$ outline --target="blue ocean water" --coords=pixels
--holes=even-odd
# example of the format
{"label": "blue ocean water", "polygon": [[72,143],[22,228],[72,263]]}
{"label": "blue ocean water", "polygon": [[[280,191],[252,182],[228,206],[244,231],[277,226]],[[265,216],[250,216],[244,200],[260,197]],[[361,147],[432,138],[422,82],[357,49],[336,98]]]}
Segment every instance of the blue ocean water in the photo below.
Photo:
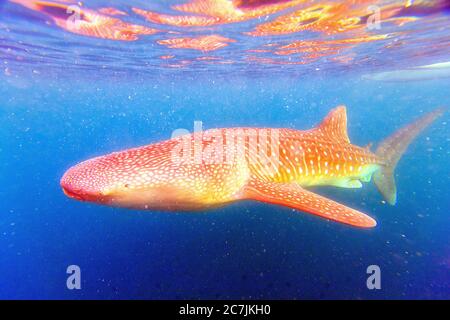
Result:
{"label": "blue ocean water", "polygon": [[[308,129],[319,123],[331,108],[342,103],[347,106],[349,135],[353,144],[362,145],[379,142],[399,128],[438,106],[450,106],[450,79],[445,77],[396,81],[379,81],[362,76],[414,66],[448,61],[448,53],[439,49],[403,61],[399,53],[377,57],[378,46],[353,49],[360,59],[355,67],[333,67],[328,58],[303,66],[247,65],[243,62],[232,65],[189,67],[185,69],[167,69],[150,59],[150,55],[172,54],[174,49],[161,48],[142,42],[119,42],[75,34],[49,26],[39,14],[15,3],[3,2],[4,27],[0,33],[2,44],[0,55],[4,70],[1,75],[0,104],[0,299],[183,299],[187,298],[230,299],[448,299],[450,295],[449,137],[448,112],[425,131],[409,148],[397,167],[398,204],[388,206],[371,182],[360,189],[314,188],[318,193],[370,214],[379,223],[374,229],[358,229],[278,206],[246,201],[204,213],[174,213],[130,210],[98,206],[68,199],[61,190],[58,180],[69,167],[85,159],[170,138],[173,131],[180,128],[193,129],[194,121],[202,121],[204,128],[247,126]],[[77,265],[81,268],[82,290],[67,290],[68,265]],[[379,265],[381,272],[381,290],[369,290],[366,285],[368,265]],[[135,51],[140,61],[149,60],[145,68],[128,65]],[[187,49],[175,52],[187,59],[197,54]],[[235,48],[213,51],[224,56]],[[448,31],[441,31],[441,42],[448,38]],[[375,59],[366,67],[364,57]],[[146,56],[144,49],[159,51]],[[123,3],[116,7],[127,11],[127,5]],[[95,59],[103,53],[105,61]]]}

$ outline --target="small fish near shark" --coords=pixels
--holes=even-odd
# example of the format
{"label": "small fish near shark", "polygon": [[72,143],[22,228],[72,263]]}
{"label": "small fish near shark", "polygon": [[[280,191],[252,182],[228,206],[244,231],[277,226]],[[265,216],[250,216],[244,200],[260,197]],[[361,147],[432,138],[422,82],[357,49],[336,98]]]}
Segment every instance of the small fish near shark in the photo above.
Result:
{"label": "small fish near shark", "polygon": [[331,220],[358,227],[367,228],[376,226],[376,221],[366,214],[307,190],[311,186],[334,186],[344,188],[361,188],[363,182],[373,181],[387,202],[393,206],[396,202],[395,167],[408,146],[423,130],[444,113],[445,108],[438,108],[399,130],[379,144],[375,152],[370,151],[370,147],[361,147],[351,144],[347,132],[346,106],[339,106],[332,110],[316,128],[304,131],[282,128],[232,128],[214,129],[182,135],[168,140],[91,159],[80,163],[69,169],[62,178],[60,184],[65,194],[71,198],[111,206],[143,210],[187,211],[202,211],[242,200],[253,200],[289,207]]}

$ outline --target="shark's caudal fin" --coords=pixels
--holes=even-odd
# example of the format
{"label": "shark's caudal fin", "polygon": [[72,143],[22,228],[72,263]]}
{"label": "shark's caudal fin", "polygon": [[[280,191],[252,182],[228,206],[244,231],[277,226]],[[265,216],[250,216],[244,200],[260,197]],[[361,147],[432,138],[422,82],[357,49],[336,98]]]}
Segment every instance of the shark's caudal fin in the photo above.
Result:
{"label": "shark's caudal fin", "polygon": [[399,130],[381,142],[376,151],[377,155],[384,160],[385,164],[378,170],[374,174],[373,179],[378,189],[389,204],[394,205],[396,202],[396,187],[394,177],[394,171],[397,164],[403,154],[411,142],[430,124],[444,113],[445,109],[443,108],[438,108]]}

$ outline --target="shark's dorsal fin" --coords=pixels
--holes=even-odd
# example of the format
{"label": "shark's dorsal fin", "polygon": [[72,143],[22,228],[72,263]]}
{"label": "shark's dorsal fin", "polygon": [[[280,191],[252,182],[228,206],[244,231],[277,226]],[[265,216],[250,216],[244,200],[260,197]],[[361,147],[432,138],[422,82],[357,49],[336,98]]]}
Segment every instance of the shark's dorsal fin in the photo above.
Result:
{"label": "shark's dorsal fin", "polygon": [[318,129],[324,136],[326,138],[336,142],[343,143],[350,143],[350,141],[347,132],[347,122],[346,107],[342,105],[331,110],[318,127]]}

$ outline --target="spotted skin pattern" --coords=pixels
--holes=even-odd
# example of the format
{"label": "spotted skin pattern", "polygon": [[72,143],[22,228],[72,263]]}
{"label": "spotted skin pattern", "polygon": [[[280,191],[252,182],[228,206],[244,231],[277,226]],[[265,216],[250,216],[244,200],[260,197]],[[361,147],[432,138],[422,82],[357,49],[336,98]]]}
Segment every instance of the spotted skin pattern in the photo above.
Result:
{"label": "spotted skin pattern", "polygon": [[372,227],[376,225],[375,220],[365,214],[306,190],[303,187],[328,185],[346,188],[359,188],[363,183],[371,180],[372,175],[385,165],[384,160],[369,150],[351,144],[347,135],[346,107],[340,106],[332,110],[317,128],[305,131],[286,129],[252,128],[237,128],[215,129],[190,134],[142,147],[115,153],[85,161],[69,169],[60,181],[66,195],[77,200],[137,209],[185,211],[204,210],[225,205],[238,200],[254,200],[286,206],[339,222],[359,227]]}
{"label": "spotted skin pattern", "polygon": [[287,206],[304,211],[332,220],[345,223],[351,225],[361,227],[372,227],[376,225],[376,221],[370,217],[358,211],[345,206],[329,199],[306,190],[296,185],[281,183],[268,183],[260,184],[256,181],[250,181],[247,191],[251,199],[257,200],[265,202]]}

